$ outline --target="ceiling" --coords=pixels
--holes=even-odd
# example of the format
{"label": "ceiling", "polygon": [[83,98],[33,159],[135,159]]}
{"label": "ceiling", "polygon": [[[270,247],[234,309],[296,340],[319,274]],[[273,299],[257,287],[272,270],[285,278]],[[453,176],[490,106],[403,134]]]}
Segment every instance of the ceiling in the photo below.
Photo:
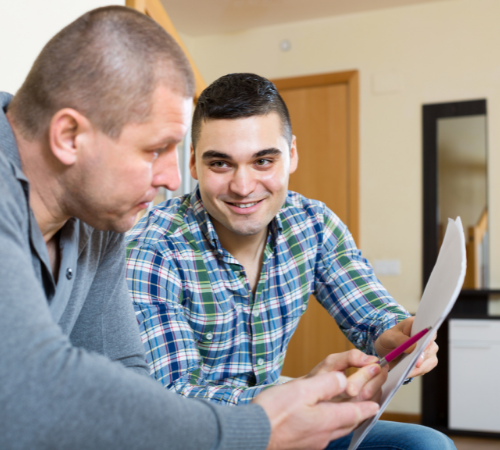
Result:
{"label": "ceiling", "polygon": [[179,32],[195,36],[211,34],[228,33],[242,31],[247,29],[284,23],[366,11],[434,2],[444,0],[160,0]]}

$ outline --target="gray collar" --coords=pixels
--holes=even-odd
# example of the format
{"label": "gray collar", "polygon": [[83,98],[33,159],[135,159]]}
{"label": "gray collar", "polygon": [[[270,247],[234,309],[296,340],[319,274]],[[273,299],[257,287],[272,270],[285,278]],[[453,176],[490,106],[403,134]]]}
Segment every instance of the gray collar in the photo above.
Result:
{"label": "gray collar", "polygon": [[84,236],[83,242],[80,242],[79,235],[80,224],[77,218],[71,218],[62,228],[60,234],[60,246],[62,253],[60,270],[58,275],[61,282],[56,286],[52,273],[47,247],[29,204],[29,183],[22,170],[21,162],[17,145],[12,129],[5,115],[12,97],[9,93],[0,92],[0,157],[5,157],[9,162],[15,176],[20,181],[25,193],[29,217],[29,230],[32,255],[36,255],[40,261],[42,268],[41,282],[51,309],[52,316],[56,322],[60,320],[69,300],[73,283],[67,283],[65,279],[67,267],[76,270],[79,248],[79,242],[82,248],[88,240],[88,235]]}
{"label": "gray collar", "polygon": [[0,92],[0,149],[9,161],[13,169],[13,171],[17,179],[27,182],[28,181],[22,170],[21,162],[16,141],[11,127],[6,115],[7,109],[13,97],[11,94],[4,92]]}

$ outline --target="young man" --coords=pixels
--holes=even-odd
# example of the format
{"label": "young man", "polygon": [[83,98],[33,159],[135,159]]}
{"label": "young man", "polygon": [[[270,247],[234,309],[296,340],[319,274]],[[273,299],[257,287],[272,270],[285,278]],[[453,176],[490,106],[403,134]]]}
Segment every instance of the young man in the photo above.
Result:
{"label": "young man", "polygon": [[[287,190],[289,174],[295,171],[298,163],[297,147],[286,106],[271,82],[254,74],[230,74],[217,80],[201,94],[195,110],[192,127],[191,175],[200,183],[192,194],[158,205],[129,234],[127,277],[152,375],[169,389],[187,397],[207,398],[213,402],[234,405],[248,403],[264,389],[277,384],[288,344],[312,293],[326,308],[349,339],[363,352],[383,356],[409,337],[413,318],[393,300],[376,278],[368,262],[362,258],[344,224],[323,204]],[[408,425],[380,423],[363,444],[380,445],[380,434],[385,448],[432,449],[455,448],[446,437],[429,429]],[[423,374],[436,365],[437,346],[432,343],[411,376]],[[328,371],[332,354],[309,375]],[[331,443],[331,448],[347,448],[349,437]]]}
{"label": "young man", "polygon": [[[162,28],[145,16],[125,7],[108,7],[88,12],[60,32],[45,46],[16,96],[0,93],[0,383],[0,448],[5,449],[260,449],[319,448],[331,438],[345,435],[362,420],[378,411],[374,402],[338,405],[324,401],[343,393],[347,383],[342,373],[326,374],[288,386],[277,387],[256,398],[255,403],[237,411],[197,400],[187,400],[170,393],[151,380],[125,280],[125,252],[123,232],[133,225],[137,212],[146,207],[161,186],[176,190],[179,184],[176,147],[185,134],[190,119],[194,82],[189,64],[177,44]],[[381,374],[373,378],[366,369],[353,388],[361,394],[374,382],[376,390],[380,388]],[[347,364],[337,359],[337,367]]]}

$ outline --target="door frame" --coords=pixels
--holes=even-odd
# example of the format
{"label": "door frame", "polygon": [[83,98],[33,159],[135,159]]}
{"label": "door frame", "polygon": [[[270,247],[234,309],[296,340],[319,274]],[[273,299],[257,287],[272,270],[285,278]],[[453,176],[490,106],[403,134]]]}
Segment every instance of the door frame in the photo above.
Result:
{"label": "door frame", "polygon": [[283,78],[271,80],[275,85],[278,91],[311,87],[316,87],[337,84],[347,84],[348,97],[347,101],[348,107],[348,165],[349,169],[348,178],[348,216],[347,225],[359,249],[360,246],[359,225],[359,71],[355,70],[337,72],[297,77]]}
{"label": "door frame", "polygon": [[202,92],[207,86],[200,72],[178,33],[172,21],[163,6],[160,0],[126,0],[126,6],[136,10],[152,18],[170,34],[179,45],[188,59],[193,71],[196,86],[195,101],[198,99]]}

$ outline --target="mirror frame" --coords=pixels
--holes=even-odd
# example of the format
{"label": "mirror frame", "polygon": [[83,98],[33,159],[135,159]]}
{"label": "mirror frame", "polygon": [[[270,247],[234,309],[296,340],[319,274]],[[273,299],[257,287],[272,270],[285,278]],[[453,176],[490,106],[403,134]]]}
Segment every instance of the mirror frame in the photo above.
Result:
{"label": "mirror frame", "polygon": [[480,115],[487,115],[487,109],[486,100],[472,100],[468,101],[430,104],[423,105],[423,230],[423,288],[424,290],[436,262],[439,250],[438,245],[438,229],[439,225],[438,210],[438,147],[437,125],[439,119],[456,117]]}
{"label": "mirror frame", "polygon": [[[436,341],[439,347],[439,365],[422,378],[421,404],[422,412],[420,423],[448,434],[483,437],[500,439],[500,433],[452,429],[448,429],[449,409],[449,397],[448,388],[450,379],[449,366],[449,345],[448,338],[450,318],[500,319],[500,317],[488,316],[488,300],[490,294],[500,295],[500,289],[462,290],[452,310],[441,326]],[[422,105],[423,152],[423,274],[422,278],[424,290],[437,259],[438,251],[439,222],[438,215],[438,178],[437,127],[439,119],[465,116],[482,115],[487,114],[486,100],[474,100],[468,101],[454,102]],[[488,162],[488,149],[486,157]]]}

